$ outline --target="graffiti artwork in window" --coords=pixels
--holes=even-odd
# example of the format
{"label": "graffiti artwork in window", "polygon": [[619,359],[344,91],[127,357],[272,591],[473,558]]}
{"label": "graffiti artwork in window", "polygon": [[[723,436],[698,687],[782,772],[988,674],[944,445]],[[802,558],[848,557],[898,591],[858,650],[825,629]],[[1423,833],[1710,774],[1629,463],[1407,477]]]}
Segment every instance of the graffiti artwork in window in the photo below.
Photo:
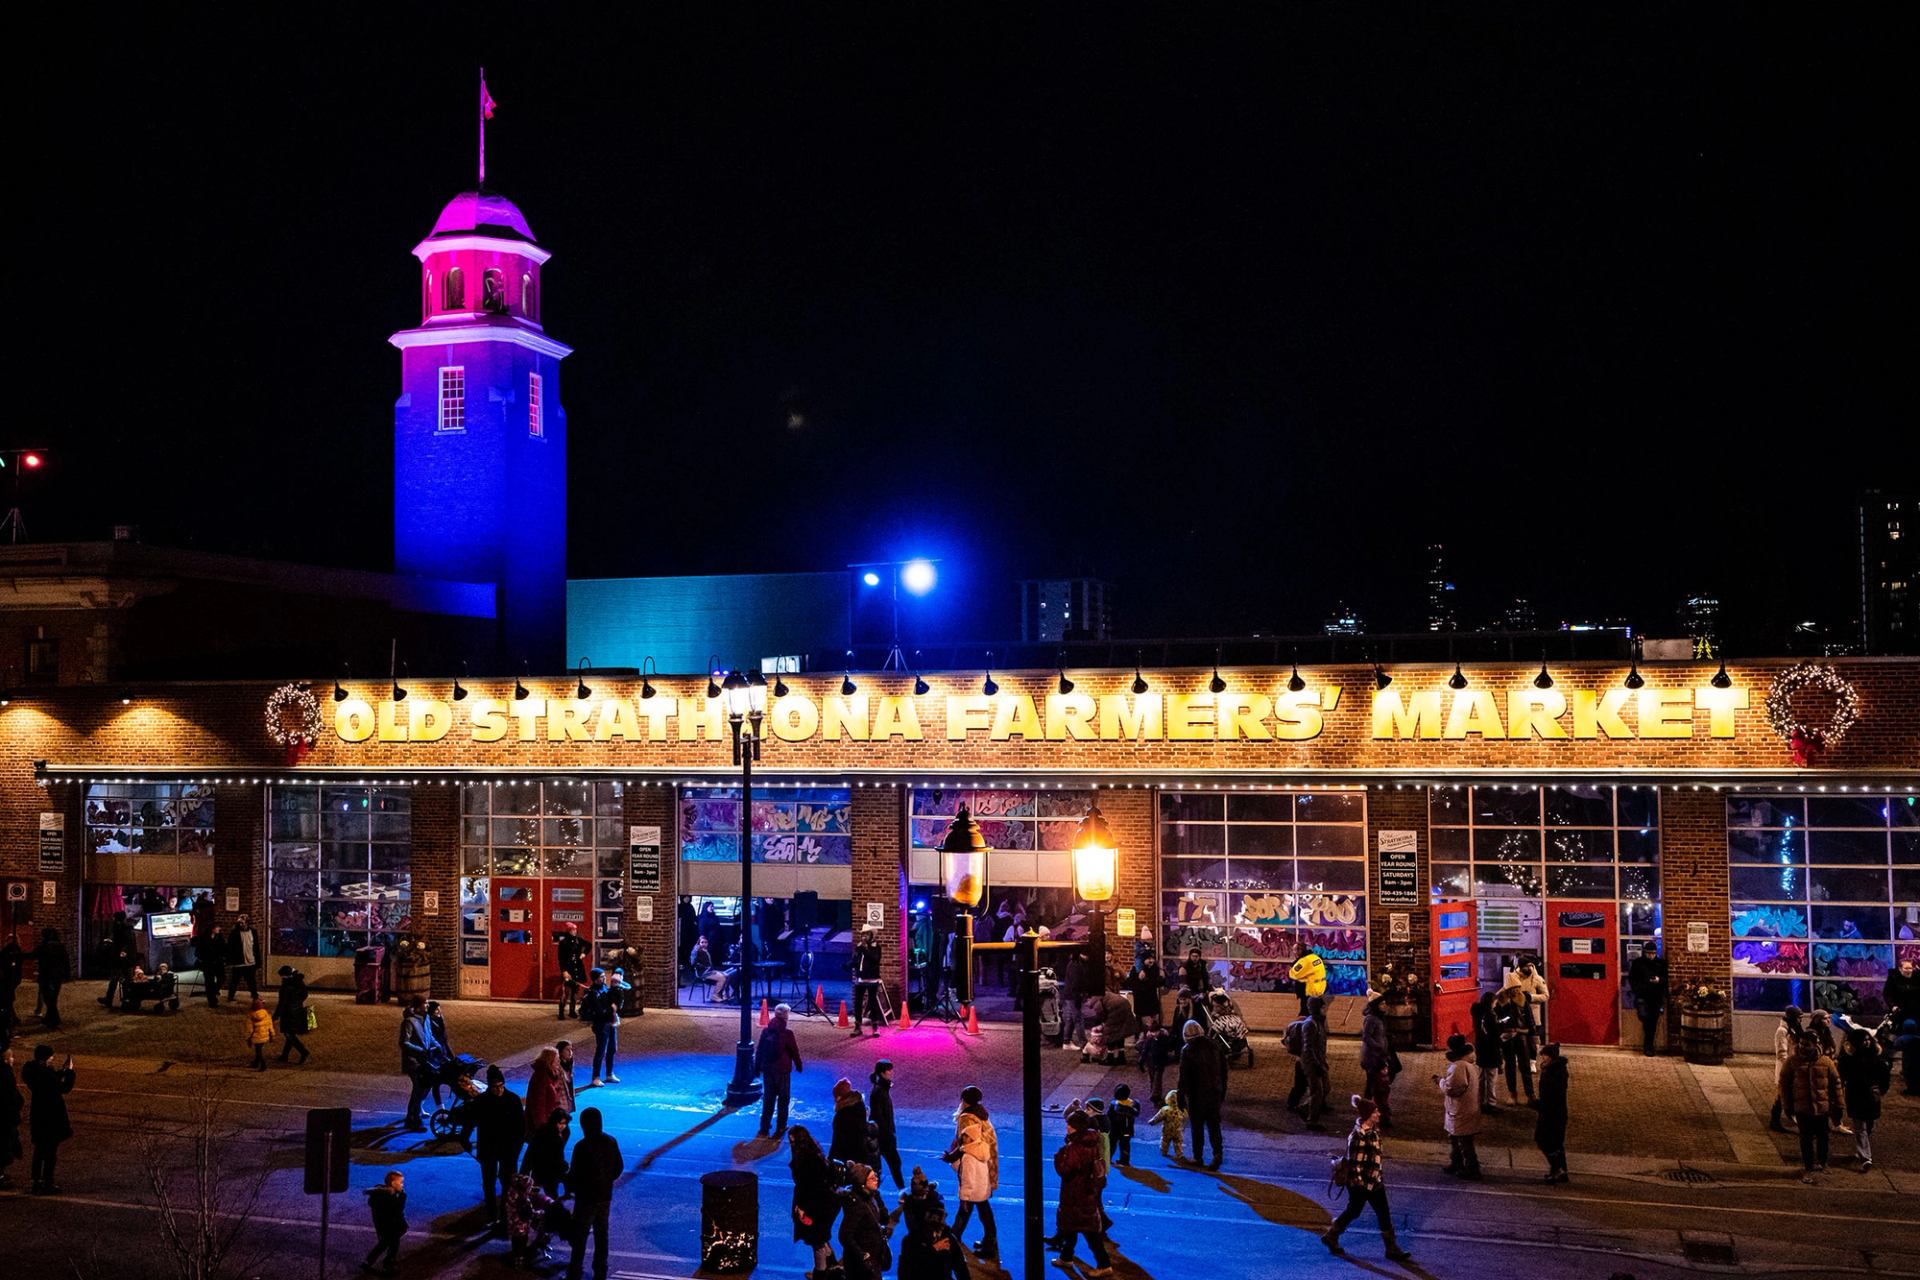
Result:
{"label": "graffiti artwork in window", "polygon": [[[785,788],[754,798],[750,840],[755,863],[850,866],[852,861],[849,792],[843,788]],[[691,862],[738,862],[740,854],[741,792],[736,788],[688,788],[680,805],[682,859]]]}

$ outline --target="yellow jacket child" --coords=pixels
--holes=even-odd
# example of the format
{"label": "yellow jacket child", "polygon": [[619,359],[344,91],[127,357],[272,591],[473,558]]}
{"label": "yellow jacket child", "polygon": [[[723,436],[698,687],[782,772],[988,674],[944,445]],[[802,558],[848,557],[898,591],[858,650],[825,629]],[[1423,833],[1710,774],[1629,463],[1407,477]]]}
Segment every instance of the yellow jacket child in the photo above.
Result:
{"label": "yellow jacket child", "polygon": [[275,1035],[272,1015],[262,1000],[256,996],[248,1013],[246,1030],[247,1040],[253,1051],[253,1065],[256,1070],[265,1070],[264,1050],[266,1045]]}

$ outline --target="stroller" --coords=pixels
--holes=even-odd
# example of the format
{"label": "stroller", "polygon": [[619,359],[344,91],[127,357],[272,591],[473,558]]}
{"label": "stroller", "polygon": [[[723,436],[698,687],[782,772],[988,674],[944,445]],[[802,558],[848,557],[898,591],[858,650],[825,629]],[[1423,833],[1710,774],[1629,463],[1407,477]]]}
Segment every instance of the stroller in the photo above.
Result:
{"label": "stroller", "polygon": [[1244,1017],[1230,995],[1223,991],[1216,991],[1210,994],[1209,1018],[1212,1035],[1220,1042],[1226,1062],[1230,1065],[1243,1053],[1250,1069],[1254,1064],[1254,1055]]}
{"label": "stroller", "polygon": [[148,974],[138,970],[122,984],[122,1000],[120,1008],[125,1011],[138,1012],[143,1003],[152,1001],[154,1014],[178,1010],[177,976],[163,964],[156,973]]}
{"label": "stroller", "polygon": [[487,1067],[483,1061],[469,1054],[461,1054],[433,1061],[430,1080],[434,1086],[448,1086],[455,1097],[451,1107],[435,1108],[429,1121],[432,1134],[438,1139],[459,1135],[464,1139],[473,1124],[467,1117],[467,1104],[483,1091],[473,1078]]}
{"label": "stroller", "polygon": [[1043,1037],[1057,1038],[1061,1035],[1062,1025],[1058,979],[1052,969],[1043,967],[1038,971],[1037,984],[1039,1007],[1039,1029]]}

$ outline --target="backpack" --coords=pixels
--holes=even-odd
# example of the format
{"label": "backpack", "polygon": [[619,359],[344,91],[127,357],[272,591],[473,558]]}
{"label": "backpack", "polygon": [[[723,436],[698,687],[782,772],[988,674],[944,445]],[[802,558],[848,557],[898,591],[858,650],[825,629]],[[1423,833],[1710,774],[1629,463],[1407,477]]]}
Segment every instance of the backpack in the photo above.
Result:
{"label": "backpack", "polygon": [[1304,1053],[1304,1028],[1302,1020],[1289,1023],[1283,1034],[1283,1042],[1287,1052],[1294,1057],[1301,1057]]}

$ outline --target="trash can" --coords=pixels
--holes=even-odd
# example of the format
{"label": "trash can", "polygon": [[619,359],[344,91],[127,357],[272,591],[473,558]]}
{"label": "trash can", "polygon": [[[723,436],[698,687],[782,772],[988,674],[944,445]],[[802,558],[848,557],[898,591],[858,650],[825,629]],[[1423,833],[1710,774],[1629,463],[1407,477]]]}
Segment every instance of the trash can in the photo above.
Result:
{"label": "trash can", "polygon": [[702,1174],[701,1263],[703,1270],[719,1273],[750,1272],[757,1264],[759,1214],[757,1173],[739,1170],[726,1170]]}
{"label": "trash can", "polygon": [[355,1002],[361,1004],[381,1004],[386,994],[383,981],[385,949],[384,945],[370,945],[357,948],[354,954],[354,966]]}

